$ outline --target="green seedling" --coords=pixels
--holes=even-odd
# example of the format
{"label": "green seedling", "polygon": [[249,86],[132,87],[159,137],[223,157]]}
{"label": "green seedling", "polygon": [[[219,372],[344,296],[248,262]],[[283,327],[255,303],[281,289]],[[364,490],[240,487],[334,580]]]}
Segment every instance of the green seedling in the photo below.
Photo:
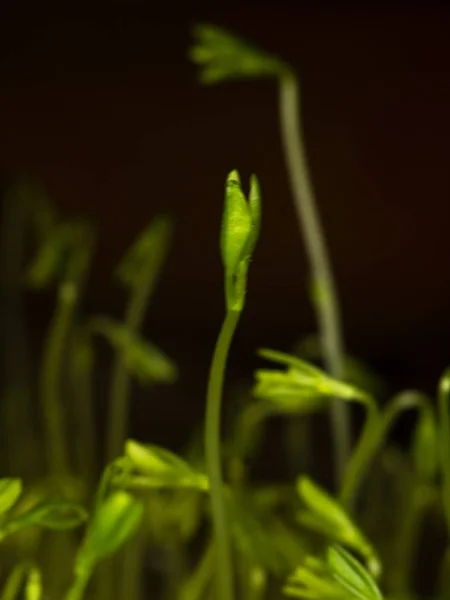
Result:
{"label": "green seedling", "polygon": [[284,589],[285,594],[292,597],[305,598],[314,598],[322,600],[382,600],[383,597],[374,580],[361,564],[349,553],[339,546],[331,546],[327,551],[325,559],[312,557],[306,558],[304,566],[298,568],[290,578]]}
{"label": "green seedling", "polygon": [[[194,29],[195,43],[190,52],[191,59],[200,67],[200,81],[209,84],[236,79],[252,79],[260,77],[271,77],[277,79],[279,87],[280,124],[283,144],[296,213],[304,239],[312,276],[312,299],[316,309],[324,358],[327,368],[333,377],[342,379],[344,372],[344,353],[339,302],[330,260],[309,171],[299,110],[299,95],[297,79],[292,68],[279,58],[264,51],[242,40],[224,29],[203,23]],[[332,423],[335,442],[335,458],[336,482],[339,483],[350,448],[350,432],[348,411],[342,403],[336,401],[331,404]]]}
{"label": "green seedling", "polygon": [[[167,217],[161,216],[154,219],[136,240],[118,266],[115,274],[118,281],[129,291],[129,298],[124,321],[125,330],[132,336],[136,335],[143,323],[145,312],[159,277],[161,269],[167,255],[172,232],[172,224]],[[117,347],[116,357],[111,376],[111,393],[106,456],[109,462],[120,455],[125,440],[128,420],[129,377],[127,365],[127,355],[120,343]]]}
{"label": "green seedling", "polygon": [[222,391],[227,358],[232,339],[245,301],[247,271],[260,229],[260,196],[259,185],[255,176],[251,177],[249,200],[244,197],[237,171],[232,171],[228,176],[226,184],[224,209],[221,234],[221,250],[225,273],[225,295],[227,312],[216,345],[212,361],[207,392],[205,430],[205,453],[207,473],[210,482],[211,510],[215,542],[216,560],[216,594],[222,600],[232,600],[234,596],[233,572],[226,509],[222,491],[223,486],[222,477],[220,434]]}

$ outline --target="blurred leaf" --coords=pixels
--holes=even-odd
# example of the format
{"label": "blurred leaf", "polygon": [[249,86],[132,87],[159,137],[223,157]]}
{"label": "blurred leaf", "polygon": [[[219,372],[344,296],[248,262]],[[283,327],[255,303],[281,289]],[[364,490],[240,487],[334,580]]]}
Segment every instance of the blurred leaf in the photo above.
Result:
{"label": "blurred leaf", "polygon": [[300,497],[307,507],[309,511],[299,511],[298,520],[304,525],[327,537],[332,541],[340,542],[357,551],[368,563],[372,572],[378,577],[380,569],[379,561],[373,547],[339,503],[331,496],[307,477],[299,477],[297,484],[297,490]]}
{"label": "blurred leaf", "polygon": [[333,577],[336,580],[351,594],[356,598],[363,598],[369,600],[382,600],[382,596],[376,584],[370,575],[356,559],[342,548],[337,545],[328,549],[327,562],[331,569]]}
{"label": "blurred leaf", "polygon": [[241,187],[238,171],[232,171],[227,177],[224,209],[222,222],[221,241],[221,249],[222,259],[225,269],[225,277],[226,299],[228,310],[241,310],[243,306],[249,261],[254,250],[260,229],[261,215],[259,185],[256,176],[251,176],[249,200],[248,203]]}
{"label": "blurred leaf", "polygon": [[366,405],[371,403],[370,397],[364,392],[353,386],[337,380],[329,376],[325,372],[294,356],[271,350],[264,349],[259,351],[260,355],[269,360],[283,364],[287,367],[285,371],[275,370],[256,370],[256,385],[253,393],[258,397],[272,403],[280,410],[290,412],[307,412],[321,409],[328,405],[329,398],[336,397],[346,400],[358,401]]}
{"label": "blurred leaf", "polygon": [[73,528],[82,524],[88,517],[87,511],[80,504],[66,500],[59,500],[57,501],[48,501],[38,505],[19,515],[7,523],[4,529],[8,534],[30,526],[38,526],[54,530],[64,530]]}
{"label": "blurred leaf", "polygon": [[13,478],[4,478],[0,480],[0,515],[4,514],[12,508],[19,498],[22,493],[23,488],[21,479]]}
{"label": "blurred leaf", "polygon": [[123,285],[130,287],[134,287],[142,285],[142,279],[154,279],[158,274],[161,266],[167,254],[172,234],[173,226],[171,221],[168,217],[160,215],[154,218],[148,226],[139,236],[126,253],[119,264],[116,270],[115,275]]}
{"label": "blurred leaf", "polygon": [[[386,396],[387,392],[387,386],[380,376],[361,360],[347,354],[344,358],[344,380],[360,389],[377,398],[382,398]],[[305,360],[310,361],[319,360],[323,358],[322,347],[319,336],[315,335],[311,335],[304,339],[295,346],[295,353]]]}
{"label": "blurred leaf", "polygon": [[146,518],[150,532],[156,543],[163,545],[170,539],[174,537],[178,540],[185,541],[191,539],[198,529],[203,513],[203,496],[194,488],[159,489],[155,488],[148,493],[145,500],[146,512]]}
{"label": "blurred leaf", "polygon": [[253,46],[229,33],[224,29],[209,24],[201,24],[194,28],[194,34],[196,42],[190,51],[190,59],[201,67],[200,76],[202,83],[210,84],[228,80],[247,78],[280,76],[286,72],[287,68],[281,60]]}
{"label": "blurred leaf", "polygon": [[338,546],[329,547],[325,560],[307,556],[303,566],[299,567],[289,579],[283,593],[293,597],[306,598],[314,598],[318,600],[382,600],[381,593],[371,576],[358,561],[342,548]]}
{"label": "blurred leaf", "polygon": [[435,414],[430,404],[425,409],[421,411],[418,422],[415,428],[412,443],[412,450],[413,460],[417,474],[423,479],[429,481],[433,480],[436,475],[438,467],[438,435]]}
{"label": "blurred leaf", "polygon": [[206,491],[209,485],[206,475],[194,469],[185,461],[168,450],[152,445],[144,445],[132,440],[127,440],[125,447],[125,455],[138,473],[137,476],[126,474],[123,480],[125,485],[147,488],[191,488]]}
{"label": "blurred leaf", "polygon": [[285,571],[287,566],[271,540],[270,533],[262,523],[261,520],[255,512],[255,507],[248,506],[243,497],[230,492],[227,496],[229,514],[233,529],[234,536],[237,544],[241,551],[249,557],[256,564],[263,567],[272,573],[276,574]]}
{"label": "blurred leaf", "polygon": [[144,511],[143,503],[124,491],[119,490],[112,493],[101,503],[90,522],[77,558],[78,569],[90,572],[97,561],[114,553],[134,534],[141,523]]}
{"label": "blurred leaf", "polygon": [[131,374],[139,380],[142,385],[153,383],[172,383],[176,380],[177,374],[177,369],[173,362],[161,351],[155,346],[149,342],[144,340],[136,333],[131,332],[127,327],[120,323],[106,317],[96,317],[91,320],[91,332],[104,336],[114,348],[123,352],[125,360],[125,364]]}

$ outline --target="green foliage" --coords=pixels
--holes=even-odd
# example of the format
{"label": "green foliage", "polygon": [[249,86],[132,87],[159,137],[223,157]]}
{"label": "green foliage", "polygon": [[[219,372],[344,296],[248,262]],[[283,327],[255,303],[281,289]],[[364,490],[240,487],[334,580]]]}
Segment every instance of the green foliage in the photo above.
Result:
{"label": "green foliage", "polygon": [[287,595],[300,598],[315,598],[323,600],[382,600],[382,595],[373,579],[370,575],[358,561],[342,548],[338,546],[333,546],[328,549],[325,560],[310,557],[305,561],[305,565],[294,572],[284,590]]}
{"label": "green foliage", "polygon": [[[165,215],[154,218],[127,251],[113,274],[129,294],[123,322],[104,316],[86,318],[77,310],[94,251],[94,232],[86,220],[59,218],[41,187],[23,180],[14,189],[14,197],[26,210],[36,243],[36,253],[25,273],[25,282],[35,290],[57,284],[56,306],[43,347],[38,393],[41,413],[29,409],[32,434],[37,438],[36,463],[26,477],[16,470],[19,450],[29,434],[26,428],[11,432],[17,440],[7,472],[18,475],[0,479],[0,556],[2,563],[0,600],[63,598],[67,600],[143,600],[140,575],[152,564],[150,576],[159,575],[166,600],[236,600],[277,600],[282,595],[320,600],[423,600],[416,588],[414,575],[428,549],[422,538],[437,524],[447,523],[446,550],[430,544],[439,571],[433,595],[438,600],[449,598],[450,582],[450,370],[443,373],[435,399],[408,389],[385,402],[386,386],[364,364],[343,352],[336,295],[306,170],[301,141],[295,138],[296,79],[284,62],[214,26],[198,26],[192,57],[201,67],[201,79],[208,84],[238,78],[269,76],[279,79],[289,167],[295,193],[301,192],[307,250],[310,260],[321,333],[294,348],[293,355],[265,349],[258,354],[277,366],[256,371],[251,392],[240,396],[228,428],[223,426],[222,402],[227,361],[236,328],[245,304],[248,271],[262,223],[259,181],[252,175],[248,197],[244,194],[237,170],[227,176],[220,241],[227,312],[215,346],[208,380],[203,443],[195,438],[192,451],[177,456],[171,450],[129,438],[128,423],[131,377],[143,384],[171,384],[178,378],[176,365],[141,333],[145,312],[169,249],[173,225]],[[357,404],[364,408],[364,422],[349,452],[341,452],[348,439],[344,421],[335,420],[344,436],[332,435],[331,452],[345,457],[337,488],[329,493],[320,481],[316,459],[323,440],[309,437],[316,427],[316,414],[337,406],[338,410]],[[256,453],[264,444],[266,418],[277,413],[301,428],[292,428],[302,443],[300,454],[292,453],[291,474],[278,473],[278,480],[263,481],[252,467]],[[109,404],[100,415],[107,429],[106,467],[100,472],[96,432],[96,335],[106,339],[114,351]],[[402,447],[395,446],[390,434],[393,424],[407,409],[417,411],[411,439]],[[10,404],[12,395],[1,399]],[[310,361],[324,363],[321,369]]]}
{"label": "green foliage", "polygon": [[90,330],[94,333],[105,337],[114,348],[121,351],[126,369],[143,385],[155,383],[171,384],[177,379],[177,369],[173,362],[160,350],[156,346],[145,340],[122,324],[106,317],[98,317],[92,319],[90,323]]}
{"label": "green foliage", "polygon": [[284,73],[287,69],[286,65],[278,58],[267,53],[249,44],[221,28],[206,24],[200,24],[194,30],[196,44],[190,50],[190,59],[201,67],[200,80],[206,84],[214,84],[223,81],[245,78],[266,77],[277,76]]}

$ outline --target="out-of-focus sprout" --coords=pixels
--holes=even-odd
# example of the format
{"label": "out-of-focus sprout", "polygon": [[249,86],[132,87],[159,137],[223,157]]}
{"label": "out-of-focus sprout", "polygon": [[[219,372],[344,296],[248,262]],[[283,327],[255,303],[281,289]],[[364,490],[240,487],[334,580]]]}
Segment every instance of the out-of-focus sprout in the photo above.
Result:
{"label": "out-of-focus sprout", "polygon": [[286,595],[299,598],[314,598],[322,600],[382,600],[383,596],[374,580],[367,570],[349,553],[341,547],[336,545],[328,548],[325,558],[308,557],[303,565],[298,568],[289,579],[284,589]]}

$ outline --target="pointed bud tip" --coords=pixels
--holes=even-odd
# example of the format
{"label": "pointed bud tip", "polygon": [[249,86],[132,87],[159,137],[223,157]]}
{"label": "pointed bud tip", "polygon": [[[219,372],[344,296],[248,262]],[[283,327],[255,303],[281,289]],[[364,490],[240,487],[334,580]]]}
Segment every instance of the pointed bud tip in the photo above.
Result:
{"label": "pointed bud tip", "polygon": [[235,184],[240,185],[240,179],[239,172],[235,169],[230,172],[227,178],[227,184]]}

